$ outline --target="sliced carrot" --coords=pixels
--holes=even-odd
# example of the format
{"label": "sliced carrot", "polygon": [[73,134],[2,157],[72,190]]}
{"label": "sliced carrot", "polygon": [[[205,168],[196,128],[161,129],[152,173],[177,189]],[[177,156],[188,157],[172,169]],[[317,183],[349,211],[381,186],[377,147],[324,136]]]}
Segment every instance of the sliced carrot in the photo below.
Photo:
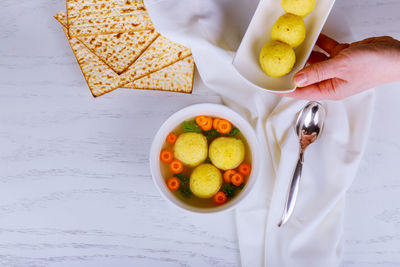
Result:
{"label": "sliced carrot", "polygon": [[165,149],[161,151],[160,156],[160,160],[163,162],[168,164],[172,162],[173,158],[173,153],[169,150]]}
{"label": "sliced carrot", "polygon": [[206,116],[200,115],[202,116],[197,116],[195,119],[196,124],[200,126],[201,128],[206,122]]}
{"label": "sliced carrot", "polygon": [[213,127],[216,131],[218,128],[218,124],[221,119],[219,118],[214,118],[213,123]]}
{"label": "sliced carrot", "polygon": [[175,160],[172,161],[169,166],[170,170],[174,173],[181,173],[183,170],[183,166],[182,162],[179,162],[181,161],[175,159]]}
{"label": "sliced carrot", "polygon": [[213,122],[211,117],[205,117],[205,122],[201,127],[202,130],[207,131],[211,130],[213,126]]}
{"label": "sliced carrot", "polygon": [[221,191],[217,192],[214,196],[213,199],[216,204],[220,205],[225,203],[227,199],[227,196]]}
{"label": "sliced carrot", "polygon": [[222,134],[226,134],[230,132],[232,129],[232,125],[229,121],[222,119],[221,119],[218,124],[217,131]]}
{"label": "sliced carrot", "polygon": [[197,125],[198,124],[201,128],[202,130],[206,131],[211,130],[212,126],[213,126],[213,122],[211,117],[210,116],[206,116],[202,115],[201,116],[197,116],[195,119]]}
{"label": "sliced carrot", "polygon": [[243,175],[239,173],[237,173],[233,175],[231,179],[232,184],[236,186],[240,186],[244,181]]}
{"label": "sliced carrot", "polygon": [[244,175],[249,175],[251,171],[251,167],[250,164],[244,163],[243,163],[239,165],[238,169],[239,173],[243,174]]}
{"label": "sliced carrot", "polygon": [[225,182],[227,183],[231,183],[232,177],[233,175],[237,173],[235,170],[228,170],[224,172],[223,177]]}
{"label": "sliced carrot", "polygon": [[167,187],[172,191],[174,191],[178,189],[180,185],[180,180],[178,178],[174,177],[173,177],[169,179],[168,179],[167,183]]}
{"label": "sliced carrot", "polygon": [[174,145],[177,139],[177,135],[171,132],[172,133],[169,133],[166,139],[167,142],[173,145],[173,143]]}

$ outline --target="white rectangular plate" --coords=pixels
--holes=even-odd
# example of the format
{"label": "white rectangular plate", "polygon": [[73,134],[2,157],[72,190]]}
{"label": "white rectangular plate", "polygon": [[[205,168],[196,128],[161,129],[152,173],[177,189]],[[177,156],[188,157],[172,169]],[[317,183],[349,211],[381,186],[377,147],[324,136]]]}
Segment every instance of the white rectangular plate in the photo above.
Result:
{"label": "white rectangular plate", "polygon": [[264,44],[271,40],[270,32],[273,25],[278,18],[285,13],[281,6],[281,0],[261,0],[244,36],[233,61],[233,65],[237,70],[247,81],[260,88],[275,92],[278,91],[282,93],[294,91],[295,87],[292,80],[295,73],[303,68],[311,52],[327,18],[334,4],[335,0],[316,0],[316,4],[315,8],[304,20],[306,27],[306,37],[304,41],[301,45],[294,49],[296,54],[296,62],[291,72],[285,76],[279,77],[271,77],[263,72],[259,64],[259,54]]}

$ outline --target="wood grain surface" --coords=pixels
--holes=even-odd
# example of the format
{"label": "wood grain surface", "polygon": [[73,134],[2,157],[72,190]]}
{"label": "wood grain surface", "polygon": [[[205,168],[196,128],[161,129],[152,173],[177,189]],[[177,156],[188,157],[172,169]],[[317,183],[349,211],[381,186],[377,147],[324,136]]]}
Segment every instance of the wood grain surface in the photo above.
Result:
{"label": "wood grain surface", "polygon": [[[209,216],[184,213],[171,206],[162,198],[153,184],[148,165],[149,148],[154,134],[165,119],[180,108],[196,103],[220,101],[219,97],[205,87],[197,76],[193,95],[186,95],[145,91],[118,90],[96,99],[92,97],[61,29],[52,15],[65,8],[65,1],[37,0],[1,0],[0,5],[0,266],[11,267],[41,266],[45,267],[186,266],[240,266],[233,212]],[[400,174],[399,170],[400,146],[399,134],[400,130],[400,83],[378,87],[376,109],[371,136],[358,176],[348,195],[344,236],[344,258],[342,266],[400,266]],[[341,41],[349,41],[375,35],[390,35],[400,38],[400,2],[393,0],[337,0],[331,15],[343,17],[343,25],[332,25],[329,18],[324,32],[335,36]]]}

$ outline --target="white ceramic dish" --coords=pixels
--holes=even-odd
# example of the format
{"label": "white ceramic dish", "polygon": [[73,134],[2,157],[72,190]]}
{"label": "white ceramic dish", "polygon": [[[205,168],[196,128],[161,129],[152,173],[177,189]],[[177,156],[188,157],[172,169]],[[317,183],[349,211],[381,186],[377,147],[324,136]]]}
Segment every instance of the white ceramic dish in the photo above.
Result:
{"label": "white ceramic dish", "polygon": [[[258,140],[253,129],[247,121],[237,113],[230,109],[222,105],[212,104],[197,104],[185,108],[177,112],[164,122],[156,134],[153,141],[150,153],[150,167],[153,179],[162,196],[175,206],[185,210],[197,213],[212,213],[224,211],[232,209],[248,195],[253,187],[256,179],[258,177],[260,166],[260,161]],[[180,124],[187,120],[193,119],[199,115],[206,115],[224,118],[232,122],[241,132],[245,138],[250,148],[252,161],[252,171],[243,190],[233,199],[223,205],[210,208],[200,208],[189,205],[183,202],[173,195],[166,185],[164,177],[161,174],[161,164],[159,158],[160,152],[167,135],[172,131]]]}
{"label": "white ceramic dish", "polygon": [[259,65],[259,53],[264,44],[271,40],[270,32],[273,25],[278,18],[285,13],[281,6],[281,0],[261,0],[244,36],[233,61],[233,65],[241,75],[244,78],[252,84],[260,88],[275,92],[278,91],[282,93],[294,91],[295,87],[292,80],[295,73],[301,69],[305,64],[323,27],[330,12],[334,4],[335,0],[317,0],[315,8],[304,20],[306,27],[306,38],[302,44],[295,49],[296,57],[296,62],[292,71],[288,74],[282,77],[271,77],[264,73]]}

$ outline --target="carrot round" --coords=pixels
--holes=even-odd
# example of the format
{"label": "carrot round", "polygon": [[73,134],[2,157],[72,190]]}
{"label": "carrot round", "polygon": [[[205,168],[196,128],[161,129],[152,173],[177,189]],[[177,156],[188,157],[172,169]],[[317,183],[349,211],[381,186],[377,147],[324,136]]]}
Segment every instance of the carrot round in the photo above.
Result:
{"label": "carrot round", "polygon": [[167,187],[172,191],[173,191],[177,190],[180,186],[180,182],[178,178],[174,177],[173,177],[169,179],[168,179],[167,183]]}
{"label": "carrot round", "polygon": [[183,170],[183,166],[182,162],[179,162],[181,161],[175,159],[175,160],[172,161],[169,166],[170,170],[174,173],[181,173]]}
{"label": "carrot round", "polygon": [[200,126],[201,128],[206,122],[206,116],[200,115],[201,116],[197,116],[195,119],[196,124]]}
{"label": "carrot round", "polygon": [[166,139],[166,140],[168,143],[173,145],[173,143],[174,145],[177,139],[177,135],[171,132],[172,133],[169,133]]}
{"label": "carrot round", "polygon": [[221,191],[217,192],[214,196],[213,199],[216,204],[220,205],[225,203],[227,199],[227,196]]}
{"label": "carrot round", "polygon": [[249,175],[251,171],[251,167],[250,165],[246,163],[243,163],[239,165],[238,169],[239,173],[240,173],[244,175]]}
{"label": "carrot round", "polygon": [[236,186],[240,186],[244,181],[243,175],[239,173],[237,173],[233,175],[231,179],[232,184]]}
{"label": "carrot round", "polygon": [[218,128],[218,124],[221,119],[219,118],[214,118],[213,123],[213,127],[216,131]]}
{"label": "carrot round", "polygon": [[169,150],[165,149],[161,151],[160,156],[160,160],[163,162],[168,164],[172,162],[173,158],[173,153]]}
{"label": "carrot round", "polygon": [[203,125],[201,127],[202,130],[207,131],[211,130],[213,126],[213,122],[211,117],[205,117],[205,121]]}
{"label": "carrot round", "polygon": [[231,183],[232,179],[232,176],[237,173],[235,170],[228,170],[224,172],[223,177],[225,182],[227,183]]}
{"label": "carrot round", "polygon": [[217,129],[218,132],[222,134],[226,134],[230,132],[232,129],[232,125],[229,121],[222,119],[221,119],[218,124]]}

